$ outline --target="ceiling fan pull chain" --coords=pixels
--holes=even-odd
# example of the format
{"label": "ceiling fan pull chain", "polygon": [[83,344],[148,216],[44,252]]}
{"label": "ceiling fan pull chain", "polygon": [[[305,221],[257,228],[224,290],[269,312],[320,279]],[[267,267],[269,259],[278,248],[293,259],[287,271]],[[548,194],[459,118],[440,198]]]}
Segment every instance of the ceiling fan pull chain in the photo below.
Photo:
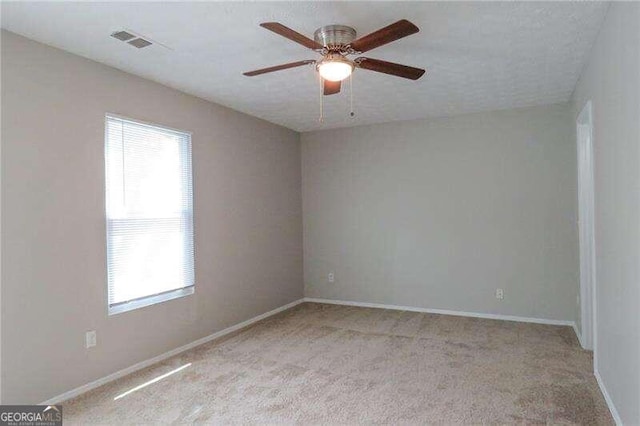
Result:
{"label": "ceiling fan pull chain", "polygon": [[353,74],[351,74],[350,73],[349,78],[350,102],[350,117],[353,118],[354,118],[355,115],[353,105],[353,85],[352,78]]}
{"label": "ceiling fan pull chain", "polygon": [[320,113],[318,121],[322,124],[324,119],[323,114],[323,83],[324,83],[322,78],[318,72],[319,90],[319,91]]}

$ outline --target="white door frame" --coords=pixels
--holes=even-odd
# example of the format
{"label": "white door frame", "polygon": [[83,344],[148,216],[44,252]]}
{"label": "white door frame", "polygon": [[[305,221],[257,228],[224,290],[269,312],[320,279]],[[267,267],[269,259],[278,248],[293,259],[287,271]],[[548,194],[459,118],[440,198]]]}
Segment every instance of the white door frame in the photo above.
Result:
{"label": "white door frame", "polygon": [[595,350],[596,338],[595,332],[596,298],[595,238],[594,215],[594,177],[592,104],[589,100],[583,108],[576,121],[577,152],[578,158],[578,220],[579,242],[580,276],[580,320],[581,324],[580,337],[580,343],[584,349]]}

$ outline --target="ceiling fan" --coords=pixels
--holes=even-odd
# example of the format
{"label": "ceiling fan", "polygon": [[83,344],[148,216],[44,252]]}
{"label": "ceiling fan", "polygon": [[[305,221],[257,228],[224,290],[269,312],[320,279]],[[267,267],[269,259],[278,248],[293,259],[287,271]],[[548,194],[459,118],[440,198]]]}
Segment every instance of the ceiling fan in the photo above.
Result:
{"label": "ceiling fan", "polygon": [[321,27],[315,31],[313,40],[277,22],[270,22],[259,24],[264,28],[291,40],[321,54],[322,58],[318,60],[304,60],[256,70],[244,73],[245,76],[254,76],[310,64],[314,64],[322,80],[323,95],[332,95],[340,92],[341,82],[350,76],[355,68],[359,68],[414,80],[418,79],[425,73],[424,69],[417,68],[381,60],[364,57],[358,57],[352,60],[347,56],[360,54],[418,32],[419,28],[407,20],[403,19],[356,40],[356,29],[343,25],[330,25]]}

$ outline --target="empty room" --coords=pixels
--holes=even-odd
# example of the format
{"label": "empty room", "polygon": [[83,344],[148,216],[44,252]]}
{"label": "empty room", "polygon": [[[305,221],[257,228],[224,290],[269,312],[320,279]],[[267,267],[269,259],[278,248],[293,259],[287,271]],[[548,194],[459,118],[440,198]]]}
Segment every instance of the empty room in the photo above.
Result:
{"label": "empty room", "polygon": [[390,2],[380,1],[66,2],[0,1],[1,120],[0,173],[0,424],[11,426],[209,424],[529,424],[640,425],[640,2]]}

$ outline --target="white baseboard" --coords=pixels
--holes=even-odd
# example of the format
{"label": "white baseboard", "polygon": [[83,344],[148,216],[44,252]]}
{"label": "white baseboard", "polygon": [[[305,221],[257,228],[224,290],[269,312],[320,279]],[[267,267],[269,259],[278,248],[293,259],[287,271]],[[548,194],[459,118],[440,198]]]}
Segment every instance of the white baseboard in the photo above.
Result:
{"label": "white baseboard", "polygon": [[554,325],[570,326],[577,330],[574,321],[522,317],[506,315],[457,311],[449,310],[392,305],[374,303],[347,301],[317,298],[311,298],[305,297],[303,301],[307,302],[331,304],[364,307],[397,310],[448,315],[470,317],[511,321],[532,323]]}
{"label": "white baseboard", "polygon": [[573,328],[578,340],[580,344],[583,349],[587,350],[587,349],[583,343],[582,337],[578,327],[576,323],[574,321],[573,326]]}
{"label": "white baseboard", "polygon": [[121,370],[71,390],[40,403],[40,405],[54,405],[78,396],[91,390],[142,369],[191,349],[239,330],[249,326],[257,322],[303,303],[305,299],[300,299],[293,302],[252,318],[182,346],[147,360],[143,361]]}
{"label": "white baseboard", "polygon": [[618,412],[606,388],[598,371],[594,365],[594,374],[596,378],[597,382],[606,402],[612,416],[617,426],[622,426],[623,424]]}

